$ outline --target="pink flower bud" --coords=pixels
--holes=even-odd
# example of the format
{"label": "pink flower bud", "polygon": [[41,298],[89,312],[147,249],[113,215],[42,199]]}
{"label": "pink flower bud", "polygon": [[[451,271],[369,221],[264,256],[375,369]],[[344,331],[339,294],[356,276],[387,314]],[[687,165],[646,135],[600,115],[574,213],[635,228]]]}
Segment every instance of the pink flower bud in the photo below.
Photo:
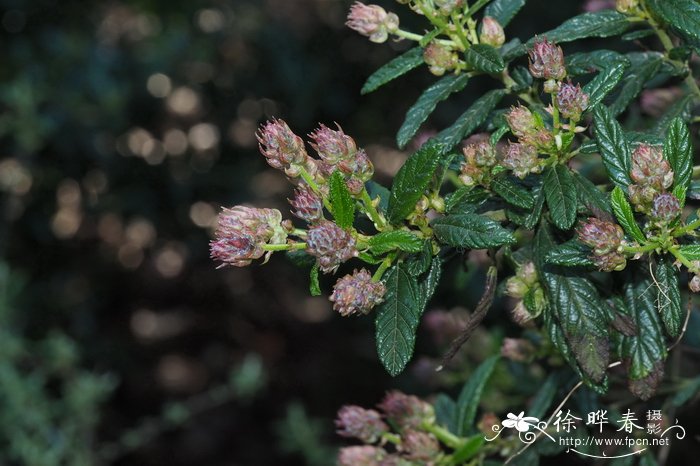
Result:
{"label": "pink flower bud", "polygon": [[441,452],[439,443],[433,435],[423,432],[412,430],[407,430],[402,436],[401,450],[405,453],[407,458],[413,461],[419,461],[423,464],[428,464],[429,460],[434,460]]}
{"label": "pink flower bud", "polygon": [[524,139],[536,132],[537,128],[537,120],[529,109],[521,105],[517,107],[512,107],[505,115],[506,120],[513,134],[519,139]]}
{"label": "pink flower bud", "polygon": [[322,124],[320,124],[319,128],[308,136],[312,139],[311,145],[319,155],[322,160],[328,164],[335,165],[342,160],[350,159],[354,157],[357,150],[356,142],[349,136],[344,133],[341,127],[337,124],[338,130],[333,130]]}
{"label": "pink flower bud", "polygon": [[517,305],[510,312],[512,320],[517,324],[523,327],[530,325],[530,323],[535,316],[529,312],[523,301],[519,301]]}
{"label": "pink flower bud", "polygon": [[582,91],[579,83],[575,86],[569,82],[564,84],[561,86],[557,95],[557,105],[562,115],[566,118],[576,121],[580,120],[582,112],[588,107],[589,100],[589,96]]}
{"label": "pink flower bud", "polygon": [[653,220],[662,224],[667,224],[676,219],[681,211],[681,206],[679,201],[674,194],[663,193],[655,196],[653,200],[653,204],[650,215]]}
{"label": "pink flower bud", "polygon": [[381,282],[373,282],[371,274],[364,268],[359,271],[355,270],[352,275],[347,275],[339,279],[336,283],[330,298],[333,303],[333,308],[343,316],[348,316],[356,314],[367,314],[371,311],[373,307],[381,303],[386,289],[385,285]]}
{"label": "pink flower bud", "polygon": [[429,67],[431,73],[437,76],[442,76],[445,72],[454,69],[457,65],[459,59],[452,48],[432,40],[424,50],[423,58],[425,62]]}
{"label": "pink flower bud", "polygon": [[372,42],[379,43],[385,42],[388,37],[388,33],[396,31],[399,25],[399,18],[393,13],[388,13],[381,7],[377,5],[366,5],[358,1],[353,4],[348,14],[346,25],[350,28],[369,38]]}
{"label": "pink flower bud", "polygon": [[316,257],[320,268],[325,273],[334,272],[340,264],[356,256],[359,253],[355,247],[356,243],[355,238],[348,232],[342,229],[332,222],[326,220],[322,220],[308,230],[307,239],[307,253]]}
{"label": "pink flower bud", "polygon": [[566,71],[564,57],[562,49],[553,43],[549,42],[546,38],[540,39],[538,38],[535,42],[533,48],[529,53],[530,62],[529,67],[531,74],[537,78],[561,80],[566,76]]}
{"label": "pink flower bud", "polygon": [[282,216],[278,210],[272,209],[258,209],[241,206],[236,206],[231,209],[224,209],[219,216],[218,226],[215,233],[215,240],[210,243],[211,257],[223,262],[222,266],[229,265],[240,267],[248,265],[255,259],[262,257],[265,253],[263,246],[267,244],[284,244],[286,240],[286,233],[281,224]]}
{"label": "pink flower bud", "polygon": [[497,20],[489,16],[485,16],[482,22],[481,31],[479,39],[481,43],[487,44],[495,47],[499,47],[505,43],[505,34],[503,28]]}
{"label": "pink flower bud", "polygon": [[371,179],[374,172],[374,168],[372,163],[364,150],[360,149],[354,153],[352,157],[342,160],[337,164],[337,168],[346,178],[347,186],[352,195],[358,195],[362,192],[365,182]]}
{"label": "pink flower bud", "polygon": [[619,225],[609,222],[604,221],[591,216],[588,220],[580,225],[577,231],[579,240],[593,249],[594,255],[599,256],[617,251],[624,239],[624,233],[622,229]]}
{"label": "pink flower bud", "polygon": [[697,293],[700,292],[700,275],[695,274],[692,278],[689,283],[689,288],[693,293]]}
{"label": "pink flower bud", "polygon": [[345,447],[340,449],[337,460],[337,466],[381,466],[383,459],[387,458],[388,454],[385,450],[379,447],[369,446],[353,446],[349,447]]}
{"label": "pink flower bud", "polygon": [[321,198],[306,184],[300,184],[296,190],[294,198],[289,200],[291,206],[295,209],[292,213],[299,218],[309,223],[313,223],[317,222],[323,218],[323,203]]}
{"label": "pink flower bud", "polygon": [[387,393],[384,399],[378,406],[390,422],[401,430],[417,429],[424,421],[430,423],[434,422],[435,416],[433,407],[429,404],[412,395],[407,395],[398,391],[392,391]]}
{"label": "pink flower bud", "polygon": [[594,255],[592,258],[594,263],[598,268],[600,270],[606,272],[619,271],[623,270],[626,266],[626,259],[624,255],[620,253],[614,252],[601,255]]}
{"label": "pink flower bud", "polygon": [[356,406],[344,406],[339,410],[337,419],[335,422],[338,434],[344,437],[353,437],[358,439],[365,443],[374,443],[380,438],[383,433],[388,432],[389,428],[381,419],[380,415],[377,411]]}
{"label": "pink flower bud", "polygon": [[515,144],[511,143],[508,147],[506,155],[502,163],[503,166],[511,170],[516,177],[524,178],[530,173],[539,173],[542,169],[537,153],[537,149],[532,146],[518,143]]}
{"label": "pink flower bud", "polygon": [[488,180],[491,168],[496,164],[496,149],[487,141],[481,141],[477,143],[470,144],[463,148],[463,152],[465,160],[461,166],[461,173],[460,178],[466,186],[472,186]]}
{"label": "pink flower bud", "polygon": [[664,159],[661,147],[641,144],[634,151],[631,158],[632,163],[631,176],[632,180],[637,184],[651,186],[660,191],[667,189],[673,184],[673,172],[668,162]]}
{"label": "pink flower bud", "polygon": [[283,120],[273,119],[260,127],[257,136],[261,153],[267,158],[268,164],[274,168],[284,170],[287,175],[291,177],[298,177],[299,167],[305,165],[308,158],[302,139],[291,131],[287,124]]}
{"label": "pink flower bud", "polygon": [[526,362],[532,359],[535,353],[535,348],[531,342],[524,339],[504,338],[501,348],[501,355],[506,358],[518,362]]}

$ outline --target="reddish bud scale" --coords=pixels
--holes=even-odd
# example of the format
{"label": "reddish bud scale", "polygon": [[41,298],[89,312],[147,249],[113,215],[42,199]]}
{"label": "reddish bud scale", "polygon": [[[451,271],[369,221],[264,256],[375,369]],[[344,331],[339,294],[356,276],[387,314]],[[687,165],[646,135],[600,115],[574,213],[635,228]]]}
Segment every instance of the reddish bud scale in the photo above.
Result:
{"label": "reddish bud scale", "polygon": [[313,226],[308,230],[307,237],[307,253],[317,258],[320,269],[325,273],[329,273],[335,271],[339,265],[357,255],[358,253],[355,247],[356,242],[353,236],[330,221],[323,220],[317,224]]}
{"label": "reddish bud scale", "polygon": [[343,132],[341,127],[338,124],[338,130],[333,130],[322,124],[313,133],[309,134],[311,141],[311,145],[316,151],[321,159],[328,164],[334,165],[342,160],[352,158],[358,150],[354,140]]}
{"label": "reddish bud scale", "polygon": [[545,38],[536,40],[533,47],[529,52],[529,60],[530,58],[529,68],[532,75],[537,78],[560,80],[564,79],[566,75],[566,71],[563,52],[561,48]]}
{"label": "reddish bud scale", "polygon": [[381,282],[372,282],[372,276],[365,268],[359,271],[355,270],[352,275],[347,275],[339,279],[335,285],[332,293],[329,299],[334,303],[333,308],[343,316],[347,316],[357,314],[367,314],[371,311],[373,307],[381,303],[386,290],[385,285]]}
{"label": "reddish bud scale", "polygon": [[351,437],[356,438],[366,443],[374,443],[379,440],[382,434],[389,431],[388,426],[381,420],[381,416],[377,411],[356,406],[344,406],[339,410],[337,419],[335,422],[338,434],[344,437]]}

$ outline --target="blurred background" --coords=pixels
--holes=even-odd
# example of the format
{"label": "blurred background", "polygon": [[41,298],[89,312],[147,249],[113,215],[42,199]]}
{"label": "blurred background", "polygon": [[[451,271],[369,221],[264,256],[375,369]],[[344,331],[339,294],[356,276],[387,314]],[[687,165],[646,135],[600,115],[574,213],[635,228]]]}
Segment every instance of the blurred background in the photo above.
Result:
{"label": "blurred background", "polygon": [[[407,109],[433,77],[423,68],[372,94],[360,97],[359,88],[372,71],[409,46],[405,43],[373,44],[343,26],[350,0],[143,0],[139,1],[1,0],[0,133],[0,406],[0,464],[21,465],[303,465],[332,464],[341,439],[335,436],[332,420],[341,404],[373,405],[392,387],[423,395],[440,389],[454,394],[471,364],[498,350],[498,338],[509,329],[497,325],[474,336],[464,352],[464,373],[435,377],[428,356],[438,357],[481,291],[478,271],[460,268],[450,271],[418,333],[417,357],[403,376],[393,379],[386,375],[375,354],[372,318],[343,319],[333,314],[326,296],[309,297],[307,276],[278,253],[266,266],[218,269],[208,256],[208,245],[219,207],[244,203],[286,210],[292,186],[257,153],[256,126],[273,116],[284,118],[299,135],[307,134],[319,124],[337,122],[370,153],[380,182],[387,184],[408,154],[397,151],[393,139]],[[530,2],[506,33],[526,39],[583,10],[583,2]],[[476,79],[461,97],[441,106],[427,127],[441,129],[487,88]],[[399,13],[404,24],[418,32],[423,25],[402,6],[388,0],[379,3]],[[524,403],[516,394],[508,401],[489,395],[485,403],[494,410]],[[488,319],[506,319],[501,302]],[[512,385],[507,373],[499,375],[502,386]],[[326,276],[321,285],[327,293],[333,280]]]}

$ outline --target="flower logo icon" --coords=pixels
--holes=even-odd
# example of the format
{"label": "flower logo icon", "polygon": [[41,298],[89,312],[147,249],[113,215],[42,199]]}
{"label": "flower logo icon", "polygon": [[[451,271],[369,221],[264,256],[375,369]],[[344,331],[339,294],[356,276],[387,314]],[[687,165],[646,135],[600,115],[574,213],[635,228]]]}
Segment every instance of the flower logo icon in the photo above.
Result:
{"label": "flower logo icon", "polygon": [[539,419],[534,417],[528,417],[524,416],[524,411],[516,415],[512,413],[507,413],[507,419],[502,421],[502,425],[507,428],[516,428],[520,432],[528,432],[531,426],[539,421]]}

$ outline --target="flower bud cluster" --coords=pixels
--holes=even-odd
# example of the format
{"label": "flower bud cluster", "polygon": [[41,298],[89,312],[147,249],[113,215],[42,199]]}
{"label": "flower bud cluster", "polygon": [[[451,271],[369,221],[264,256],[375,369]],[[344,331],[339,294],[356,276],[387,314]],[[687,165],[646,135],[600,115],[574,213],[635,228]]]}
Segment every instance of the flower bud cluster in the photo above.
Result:
{"label": "flower bud cluster", "polygon": [[325,273],[330,273],[335,271],[344,262],[358,255],[356,247],[356,241],[351,233],[341,228],[332,221],[324,220],[315,225],[312,225],[307,234],[307,253],[317,258],[317,262],[321,271]]}
{"label": "flower bud cluster", "polygon": [[359,271],[355,270],[352,275],[346,275],[337,281],[330,299],[333,303],[333,308],[343,316],[358,315],[364,315],[369,313],[373,307],[381,303],[386,290],[385,285],[381,282],[373,282],[371,274],[364,268]]}
{"label": "flower bud cluster", "polygon": [[536,148],[531,145],[519,143],[509,143],[502,165],[506,168],[511,170],[516,177],[524,178],[531,173],[538,173],[542,171],[543,167]]}
{"label": "flower bud cluster", "polygon": [[610,272],[623,270],[626,265],[626,256],[622,253],[624,244],[624,233],[621,227],[614,223],[605,221],[592,217],[585,222],[581,224],[577,230],[578,238],[580,242],[592,248],[592,259],[596,266],[602,271]]}
{"label": "flower bud cluster", "polygon": [[487,141],[480,141],[480,142],[469,144],[463,148],[464,161],[461,165],[461,169],[460,180],[467,186],[482,185],[488,188],[490,181],[490,177],[491,169],[496,165],[496,148]]}
{"label": "flower bud cluster", "polygon": [[[435,415],[433,407],[419,398],[396,391],[388,392],[378,407],[379,411],[353,406],[344,406],[338,413],[336,424],[338,434],[344,437],[351,437],[359,440],[366,445],[341,448],[336,463],[341,466],[352,466],[365,465],[369,466],[429,464],[442,454],[439,440],[425,428],[434,425]],[[386,437],[391,437],[394,445],[391,452],[386,447]]]}
{"label": "flower bud cluster", "polygon": [[674,174],[669,163],[664,159],[661,147],[642,144],[636,148],[631,157],[632,167],[630,175],[633,182],[628,188],[630,200],[637,211],[644,213],[650,213],[653,205],[654,198],[672,186]]}
{"label": "flower bud cluster", "polygon": [[317,169],[315,161],[309,157],[304,147],[302,139],[291,131],[287,124],[283,120],[272,119],[262,126],[258,132],[257,137],[261,153],[265,156],[269,165],[277,169],[283,170],[288,177],[293,178],[298,178],[303,169],[314,175]]}
{"label": "flower bud cluster", "polygon": [[675,195],[668,193],[662,193],[655,196],[652,203],[652,207],[649,216],[655,226],[660,227],[668,225],[676,219],[681,214],[681,203]]}
{"label": "flower bud cluster", "polygon": [[538,38],[535,42],[533,47],[529,52],[529,68],[533,77],[547,80],[562,81],[566,76],[566,71],[563,51],[560,47],[544,38],[540,39]]}
{"label": "flower bud cluster", "polygon": [[517,267],[515,276],[509,278],[506,283],[506,294],[509,296],[519,300],[511,314],[514,321],[521,326],[527,325],[528,322],[539,315],[544,308],[545,304],[544,290],[538,280],[537,272],[533,262],[527,262]]}
{"label": "flower bud cluster", "polygon": [[570,82],[561,85],[557,94],[556,102],[559,110],[562,116],[571,120],[574,122],[578,122],[581,118],[582,113],[588,108],[589,96],[583,92],[579,84],[575,86]]}
{"label": "flower bud cluster", "polygon": [[397,15],[391,12],[387,13],[381,6],[375,5],[367,5],[358,1],[352,5],[348,15],[346,25],[350,28],[367,37],[373,42],[378,43],[384,43],[388,38],[389,33],[395,32],[399,26],[399,19]]}
{"label": "flower bud cluster", "polygon": [[497,20],[489,16],[485,16],[483,19],[479,39],[481,43],[497,47],[502,46],[505,42],[505,34],[502,26]]}
{"label": "flower bud cluster", "polygon": [[431,41],[425,48],[423,54],[424,61],[428,66],[431,73],[436,76],[441,76],[445,74],[445,72],[454,70],[458,67],[459,63],[458,55],[454,49],[448,45],[435,41]]}

